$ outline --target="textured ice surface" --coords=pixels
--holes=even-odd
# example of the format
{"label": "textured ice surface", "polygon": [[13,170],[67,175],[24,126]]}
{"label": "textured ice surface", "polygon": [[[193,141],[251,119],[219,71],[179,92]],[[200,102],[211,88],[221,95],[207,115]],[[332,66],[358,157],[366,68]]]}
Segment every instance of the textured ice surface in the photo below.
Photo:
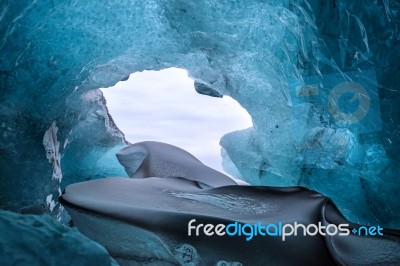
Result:
{"label": "textured ice surface", "polygon": [[[252,116],[254,128],[228,134],[221,140],[228,168],[234,170],[233,174],[255,184],[278,185],[301,185],[321,192],[332,198],[347,217],[354,221],[399,227],[400,208],[398,199],[400,165],[399,108],[400,96],[398,91],[400,55],[399,36],[399,4],[395,1],[324,1],[320,0],[268,1],[249,0],[237,1],[181,1],[177,0],[125,1],[9,1],[0,2],[0,129],[0,207],[12,209],[43,203],[51,193],[55,199],[60,186],[77,181],[124,173],[113,154],[124,144],[123,136],[107,113],[105,102],[97,88],[113,85],[133,72],[176,67],[187,69],[196,82],[198,91],[211,96],[229,95],[238,101]],[[43,135],[56,121],[62,182],[52,177],[54,164],[47,161],[48,146],[42,147]]]}
{"label": "textured ice surface", "polygon": [[32,265],[33,262],[40,265],[117,265],[114,261],[103,247],[83,235],[76,229],[72,229],[61,224],[47,215],[21,215],[5,211],[0,211],[0,229],[1,233],[0,242],[0,265]]}

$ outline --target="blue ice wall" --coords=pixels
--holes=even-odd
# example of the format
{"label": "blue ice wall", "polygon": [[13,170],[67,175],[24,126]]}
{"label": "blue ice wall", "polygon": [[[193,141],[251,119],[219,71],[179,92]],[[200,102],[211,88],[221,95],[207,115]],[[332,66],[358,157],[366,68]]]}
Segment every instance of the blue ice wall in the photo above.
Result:
{"label": "blue ice wall", "polygon": [[63,265],[67,266],[72,265],[118,265],[110,256],[105,248],[83,235],[75,228],[71,228],[61,224],[47,215],[23,215],[5,211],[0,211],[0,226],[2,234],[0,241],[0,261],[1,265],[13,265],[17,264],[24,265],[29,265],[33,262],[42,265]]}
{"label": "blue ice wall", "polygon": [[128,1],[9,1],[0,2],[0,78],[1,82],[0,107],[0,207],[14,210],[28,205],[46,203],[57,213],[57,195],[65,184],[105,176],[122,174],[123,170],[114,158],[114,151],[124,145],[123,135],[112,122],[98,88],[110,86],[123,79],[131,73],[148,69],[157,70],[173,66],[187,69],[199,88],[206,88],[215,95],[229,95],[236,99],[252,115],[254,128],[225,135],[221,141],[227,165],[235,164],[235,173],[250,183],[281,186],[301,185],[321,192],[332,198],[349,219],[363,223],[377,223],[389,227],[400,227],[400,206],[395,194],[400,190],[398,157],[400,153],[398,92],[399,48],[399,4],[394,1],[260,1],[184,1],[178,0]]}

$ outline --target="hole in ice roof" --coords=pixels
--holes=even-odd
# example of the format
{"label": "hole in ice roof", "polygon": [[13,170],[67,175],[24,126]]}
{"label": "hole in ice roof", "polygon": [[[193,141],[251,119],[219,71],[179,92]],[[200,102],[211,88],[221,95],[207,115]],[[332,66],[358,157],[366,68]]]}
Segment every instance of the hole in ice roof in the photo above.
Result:
{"label": "hole in ice roof", "polygon": [[206,165],[223,172],[219,142],[221,137],[226,133],[252,126],[251,118],[245,109],[240,106],[238,102],[230,97],[216,98],[199,94],[195,91],[193,80],[188,77],[186,70],[175,68],[170,68],[159,71],[147,71],[131,74],[127,81],[118,82],[115,86],[101,89],[107,102],[108,109],[116,124],[125,135],[126,139],[131,143],[150,140],[163,142],[177,146],[191,153]]}

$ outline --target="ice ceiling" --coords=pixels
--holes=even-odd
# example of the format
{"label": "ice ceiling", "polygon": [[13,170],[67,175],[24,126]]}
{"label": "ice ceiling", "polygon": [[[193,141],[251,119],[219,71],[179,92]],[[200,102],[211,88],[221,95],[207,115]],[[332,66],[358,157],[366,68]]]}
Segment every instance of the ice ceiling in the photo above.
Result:
{"label": "ice ceiling", "polygon": [[54,215],[59,214],[57,197],[66,184],[106,176],[125,175],[114,154],[124,145],[124,137],[108,114],[104,99],[98,88],[111,86],[134,72],[175,67],[186,69],[195,80],[196,91],[210,95],[229,95],[238,101],[252,116],[254,128],[225,135],[221,140],[225,161],[245,180],[254,184],[281,186],[301,185],[316,190],[332,198],[346,216],[352,221],[400,228],[400,202],[397,195],[400,190],[400,125],[400,95],[398,90],[400,57],[399,34],[400,5],[395,1],[324,1],[320,0],[268,1],[194,1],[172,0],[126,1],[9,1],[0,2],[0,79],[1,83],[0,106],[0,208],[14,210],[46,202]]}

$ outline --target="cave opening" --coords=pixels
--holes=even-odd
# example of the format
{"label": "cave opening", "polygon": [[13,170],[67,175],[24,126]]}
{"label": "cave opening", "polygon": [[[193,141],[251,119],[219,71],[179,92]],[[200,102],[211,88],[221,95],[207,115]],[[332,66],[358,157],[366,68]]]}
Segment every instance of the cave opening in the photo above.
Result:
{"label": "cave opening", "polygon": [[170,68],[157,71],[144,71],[131,74],[127,80],[121,81],[111,87],[101,89],[107,102],[109,113],[118,127],[124,134],[127,141],[133,143],[150,140],[163,142],[177,146],[191,153],[205,164],[223,173],[222,160],[219,143],[221,137],[225,134],[233,131],[252,127],[252,120],[248,112],[235,100],[229,96],[213,97],[197,93],[194,88],[194,82],[188,75],[186,70],[178,68]]}

